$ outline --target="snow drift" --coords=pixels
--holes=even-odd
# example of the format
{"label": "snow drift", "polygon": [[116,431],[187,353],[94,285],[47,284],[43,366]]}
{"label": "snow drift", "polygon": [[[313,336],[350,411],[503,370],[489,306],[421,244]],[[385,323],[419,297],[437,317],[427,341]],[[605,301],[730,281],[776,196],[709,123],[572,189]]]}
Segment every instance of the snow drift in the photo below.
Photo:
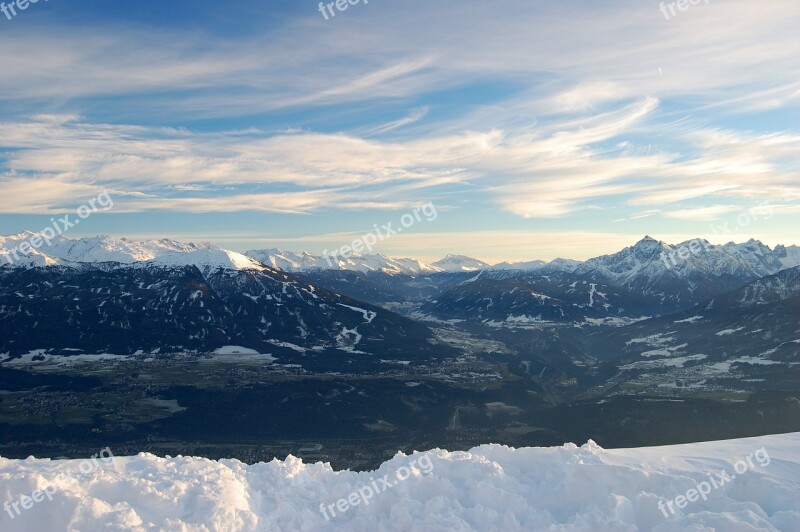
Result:
{"label": "snow drift", "polygon": [[[737,440],[628,450],[605,450],[591,442],[581,447],[569,444],[559,448],[510,448],[490,444],[465,452],[432,451],[408,456],[399,454],[374,472],[335,472],[326,464],[306,464],[296,458],[249,466],[235,460],[214,461],[198,458],[160,458],[147,454],[101,462],[67,461],[0,459],[0,502],[13,502],[38,490],[50,489],[51,496],[12,517],[13,509],[1,512],[1,530],[299,530],[702,530],[800,530],[800,433]],[[659,502],[675,501],[725,471],[729,478],[703,498],[685,504],[673,514],[659,508]],[[370,499],[351,504],[363,490],[367,486],[382,487]]]}

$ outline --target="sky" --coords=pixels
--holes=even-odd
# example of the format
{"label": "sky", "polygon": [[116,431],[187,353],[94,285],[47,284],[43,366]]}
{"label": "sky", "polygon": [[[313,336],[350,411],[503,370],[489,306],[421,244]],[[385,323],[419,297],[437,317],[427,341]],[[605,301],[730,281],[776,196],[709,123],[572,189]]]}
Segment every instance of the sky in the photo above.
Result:
{"label": "sky", "polygon": [[591,257],[629,246],[647,234],[672,244],[700,236],[719,243],[757,238],[770,245],[800,243],[800,4],[795,0],[700,0],[680,6],[653,1],[361,0],[341,11],[308,0],[260,1],[47,0],[0,18],[0,235],[45,228],[54,216],[72,212],[106,190],[115,203],[111,210],[95,213],[67,235],[208,241],[235,251],[276,247],[318,253],[335,248],[426,205],[435,205],[436,220],[424,218],[376,246],[384,254],[434,260],[453,252],[490,261]]}

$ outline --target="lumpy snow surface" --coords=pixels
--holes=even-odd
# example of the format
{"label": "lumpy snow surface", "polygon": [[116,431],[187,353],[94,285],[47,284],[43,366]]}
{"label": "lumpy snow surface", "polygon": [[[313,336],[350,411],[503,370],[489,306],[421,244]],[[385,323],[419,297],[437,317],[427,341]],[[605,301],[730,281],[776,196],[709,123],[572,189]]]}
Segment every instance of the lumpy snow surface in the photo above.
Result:
{"label": "lumpy snow surface", "polygon": [[[148,454],[102,461],[0,460],[0,503],[8,503],[0,518],[0,530],[50,531],[69,530],[243,530],[658,530],[800,530],[800,433],[737,440],[628,450],[605,450],[593,443],[577,447],[515,449],[489,444],[466,452],[431,451],[407,456],[399,454],[373,472],[335,472],[326,464],[306,464],[296,458],[248,466],[236,460],[213,461],[200,458],[161,458]],[[29,510],[21,507],[20,498],[38,492],[40,501],[26,500]],[[706,482],[708,494],[697,498],[697,488]],[[16,502],[18,513],[8,504]]]}

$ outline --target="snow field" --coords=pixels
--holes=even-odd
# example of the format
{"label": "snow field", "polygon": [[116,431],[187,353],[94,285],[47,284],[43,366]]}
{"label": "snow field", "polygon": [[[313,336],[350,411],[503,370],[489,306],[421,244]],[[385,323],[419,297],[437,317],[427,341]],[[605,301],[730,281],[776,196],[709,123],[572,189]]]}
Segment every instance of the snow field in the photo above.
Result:
{"label": "snow field", "polygon": [[[738,440],[638,449],[605,450],[592,442],[580,447],[570,444],[556,448],[512,448],[488,444],[463,453],[435,450],[410,456],[399,454],[373,472],[333,471],[328,464],[306,464],[294,457],[249,466],[235,460],[212,461],[200,458],[161,458],[148,454],[118,459],[86,475],[75,475],[77,461],[25,460],[0,459],[0,498],[7,502],[53,485],[57,489],[52,501],[46,499],[12,520],[5,511],[0,517],[1,530],[179,530],[183,531],[296,530],[429,530],[567,530],[800,530],[800,433]],[[754,467],[665,519],[658,501],[674,500],[721,470],[734,471],[735,463],[762,448],[769,455],[769,465]],[[404,466],[411,476],[371,498],[368,504],[356,504],[326,521],[319,507],[342,499],[388,474],[391,479]],[[424,455],[431,465],[427,475],[418,465]]]}

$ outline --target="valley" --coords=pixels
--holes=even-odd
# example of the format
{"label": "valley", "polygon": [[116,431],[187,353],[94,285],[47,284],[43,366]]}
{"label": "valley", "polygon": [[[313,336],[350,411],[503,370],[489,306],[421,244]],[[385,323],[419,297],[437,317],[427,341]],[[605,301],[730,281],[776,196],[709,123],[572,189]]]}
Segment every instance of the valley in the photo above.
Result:
{"label": "valley", "polygon": [[[61,257],[58,265],[0,269],[0,456],[76,457],[106,444],[119,453],[150,452],[160,455],[198,455],[255,462],[293,455],[332,463],[337,468],[370,469],[400,451],[432,448],[467,449],[490,441],[516,447],[557,445],[593,439],[607,448],[669,444],[800,430],[800,298],[797,266],[782,268],[788,252],[733,268],[702,291],[693,289],[697,272],[676,273],[659,260],[665,246],[648,238],[618,254],[582,263],[558,261],[511,268],[470,270],[477,264],[467,257],[462,270],[457,256],[440,263],[454,271],[430,271],[414,275],[393,271],[312,270],[282,271],[244,256],[200,246],[160,242],[150,250],[170,249],[158,262],[74,262]],[[86,242],[80,256],[104,256]]]}

